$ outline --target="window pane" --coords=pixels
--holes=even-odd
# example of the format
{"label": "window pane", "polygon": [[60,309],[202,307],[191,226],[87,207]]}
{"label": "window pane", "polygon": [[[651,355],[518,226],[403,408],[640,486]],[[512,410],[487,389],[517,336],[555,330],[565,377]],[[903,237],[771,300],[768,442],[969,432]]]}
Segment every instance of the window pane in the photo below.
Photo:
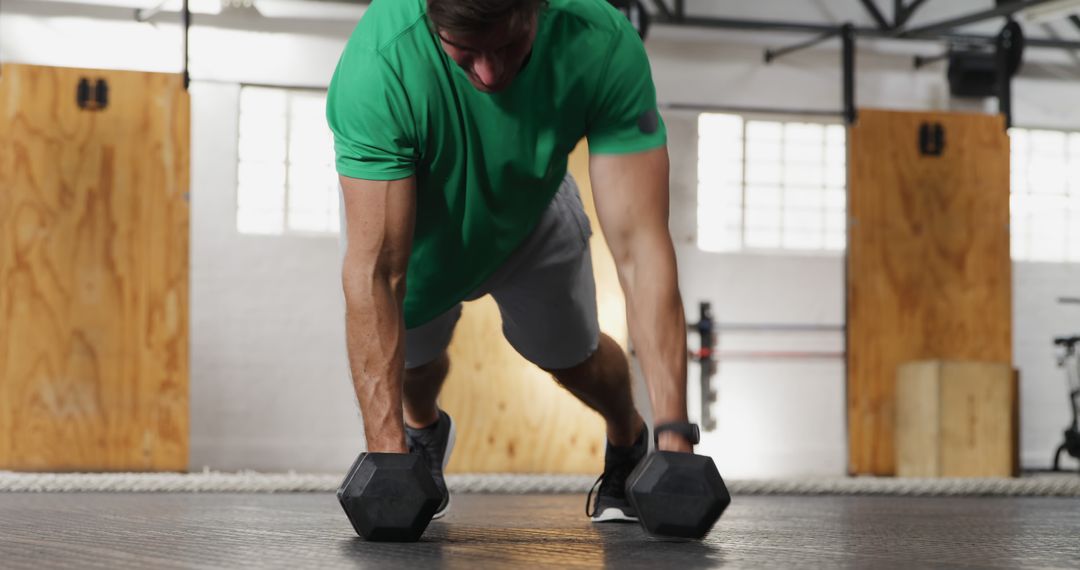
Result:
{"label": "window pane", "polygon": [[770,208],[778,209],[781,205],[781,191],[779,187],[775,186],[748,186],[746,190],[746,204],[747,208],[757,208],[755,209]]}
{"label": "window pane", "polygon": [[245,87],[241,90],[240,101],[239,128],[239,157],[241,161],[257,160],[268,161],[285,161],[286,125],[286,98],[284,90],[253,87]]}
{"label": "window pane", "polygon": [[747,207],[745,214],[745,219],[747,227],[765,228],[779,232],[781,224],[780,213],[778,210],[770,208],[757,208]]}
{"label": "window pane", "polygon": [[839,148],[846,148],[846,128],[842,125],[829,125],[826,129],[826,135],[827,143],[830,147]]}
{"label": "window pane", "polygon": [[746,183],[751,184],[780,184],[782,169],[780,163],[776,161],[749,160],[747,163]]}
{"label": "window pane", "polygon": [[1029,131],[1029,139],[1030,149],[1032,153],[1042,156],[1059,156],[1064,154],[1067,138],[1066,133],[1058,131],[1034,130]]}
{"label": "window pane", "polygon": [[[701,248],[825,249],[840,250],[845,247],[846,235],[846,128],[842,125],[826,125],[818,123],[753,120],[743,124],[731,116],[701,115],[699,122],[699,141],[698,240]],[[716,132],[725,128],[730,131],[722,144],[716,140]],[[730,162],[744,165],[745,173],[725,165],[730,156]]]}
{"label": "window pane", "polygon": [[732,135],[741,138],[743,123],[743,118],[737,115],[712,113],[705,113],[700,115],[698,120],[699,130],[699,136],[704,137],[709,136],[713,136],[721,138],[730,138]]}
{"label": "window pane", "polygon": [[824,234],[817,231],[785,231],[783,239],[783,246],[788,249],[805,250],[819,250],[824,248],[825,244]]}
{"label": "window pane", "polygon": [[699,157],[698,168],[698,177],[699,183],[710,184],[715,184],[732,183],[741,184],[742,178],[742,160],[734,161],[712,160],[706,156],[704,157]]}
{"label": "window pane", "polygon": [[825,134],[823,125],[810,123],[786,123],[784,131],[785,140],[789,143],[801,144],[818,148],[822,148],[825,143]]}
{"label": "window pane", "polygon": [[779,163],[782,158],[782,147],[780,142],[764,141],[749,139],[746,144],[746,158],[748,162]]}
{"label": "window pane", "polygon": [[782,137],[783,129],[782,123],[769,121],[749,121],[746,125],[746,135],[748,142],[771,141],[779,144]]}
{"label": "window pane", "polygon": [[846,247],[846,234],[839,232],[830,232],[826,234],[825,243],[825,248],[834,251],[843,251]]}
{"label": "window pane", "polygon": [[785,190],[784,199],[784,204],[786,208],[808,209],[813,209],[820,213],[824,208],[825,195],[824,191],[820,189],[802,188],[790,188]]}
{"label": "window pane", "polygon": [[291,100],[291,110],[289,138],[289,162],[309,162],[330,164],[334,163],[333,137],[325,118],[325,97],[317,94],[303,93],[295,94]]}
{"label": "window pane", "polygon": [[824,186],[826,181],[824,169],[820,163],[814,164],[799,164],[787,163],[784,169],[784,184],[788,186],[811,187],[820,187]]}
{"label": "window pane", "polygon": [[824,147],[819,144],[794,144],[789,141],[785,143],[784,152],[784,160],[789,165],[810,164],[819,165],[825,161]]}
{"label": "window pane", "polygon": [[824,213],[819,210],[809,210],[805,209],[789,208],[784,211],[784,228],[785,234],[791,232],[812,232],[819,235],[823,235],[824,231]]}

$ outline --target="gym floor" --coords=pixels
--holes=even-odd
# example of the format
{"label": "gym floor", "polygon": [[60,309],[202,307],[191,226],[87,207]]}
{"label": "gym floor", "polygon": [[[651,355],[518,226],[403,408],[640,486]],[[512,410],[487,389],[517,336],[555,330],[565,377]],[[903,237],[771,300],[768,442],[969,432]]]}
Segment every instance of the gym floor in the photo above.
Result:
{"label": "gym floor", "polygon": [[419,544],[366,543],[354,535],[332,494],[234,494],[0,493],[0,565],[4,568],[181,568],[300,567],[304,568],[529,567],[709,568],[716,567],[876,567],[1076,568],[1080,552],[1080,498],[963,498],[738,496],[712,533],[701,542],[666,542],[647,538],[636,524],[593,525],[584,518],[582,495],[456,495],[449,517],[432,523]]}

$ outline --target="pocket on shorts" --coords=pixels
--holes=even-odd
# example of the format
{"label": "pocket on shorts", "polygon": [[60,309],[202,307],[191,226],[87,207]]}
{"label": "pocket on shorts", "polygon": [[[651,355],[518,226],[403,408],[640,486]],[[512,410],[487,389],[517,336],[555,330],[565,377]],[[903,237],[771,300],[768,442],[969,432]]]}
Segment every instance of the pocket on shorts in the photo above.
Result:
{"label": "pocket on shorts", "polygon": [[584,209],[583,202],[577,185],[573,178],[568,175],[563,182],[559,192],[565,198],[564,202],[566,215],[571,218],[579,231],[579,235],[583,244],[587,245],[592,235],[591,223]]}

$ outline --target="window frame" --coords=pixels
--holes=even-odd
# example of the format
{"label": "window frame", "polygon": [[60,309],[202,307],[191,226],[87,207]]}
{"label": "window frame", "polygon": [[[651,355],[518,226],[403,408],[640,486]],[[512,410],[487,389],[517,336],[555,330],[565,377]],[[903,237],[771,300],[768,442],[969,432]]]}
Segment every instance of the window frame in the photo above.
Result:
{"label": "window frame", "polygon": [[[701,136],[700,121],[702,115],[727,115],[739,117],[742,121],[740,138],[742,147],[741,157],[740,196],[739,249],[720,251],[702,248],[700,244],[700,226],[697,210],[700,202],[701,180],[695,177],[696,189],[694,243],[703,252],[720,255],[827,258],[841,258],[846,256],[850,221],[848,214],[848,176],[847,167],[849,155],[848,145],[849,139],[848,127],[842,117],[825,115],[805,115],[790,113],[769,113],[757,111],[721,110],[695,112],[695,126],[698,142]],[[778,123],[784,125],[791,123],[816,124],[824,127],[841,126],[844,130],[845,169],[843,189],[844,195],[844,245],[838,250],[824,246],[817,248],[793,248],[783,246],[784,224],[780,221],[780,245],[775,247],[748,246],[746,238],[747,232],[747,170],[748,160],[746,132],[748,124],[753,121]],[[783,216],[785,202],[781,196],[779,212]],[[701,158],[699,141],[696,158],[700,165]],[[823,226],[822,231],[827,242],[828,228]],[[824,185],[822,192],[831,187]],[[783,190],[782,182],[779,186]]]}
{"label": "window frame", "polygon": [[[286,86],[255,83],[240,83],[236,103],[236,141],[234,145],[236,156],[233,219],[233,229],[237,235],[247,238],[270,238],[293,237],[312,239],[326,238],[337,239],[340,233],[340,195],[335,200],[339,222],[336,230],[332,229],[323,231],[306,229],[293,229],[290,225],[290,217],[293,213],[290,204],[291,179],[293,174],[291,166],[292,118],[292,99],[297,94],[314,94],[325,99],[329,88],[298,86]],[[283,91],[285,98],[284,152],[282,165],[284,169],[284,189],[281,202],[282,219],[280,228],[274,232],[254,232],[241,230],[239,219],[241,209],[240,200],[240,171],[244,162],[240,157],[240,145],[243,109],[243,91],[250,88]],[[334,162],[333,147],[330,147],[330,163],[333,168]]]}

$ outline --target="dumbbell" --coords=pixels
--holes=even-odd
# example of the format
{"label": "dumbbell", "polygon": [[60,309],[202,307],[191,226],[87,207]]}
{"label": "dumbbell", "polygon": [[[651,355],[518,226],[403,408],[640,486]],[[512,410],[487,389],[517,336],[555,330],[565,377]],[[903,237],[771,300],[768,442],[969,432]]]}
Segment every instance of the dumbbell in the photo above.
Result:
{"label": "dumbbell", "polygon": [[423,458],[418,455],[402,453],[361,453],[354,462],[337,492],[338,499],[357,534],[370,541],[413,542],[419,540],[441,502],[442,497]]}
{"label": "dumbbell", "polygon": [[[679,452],[655,451],[644,458],[631,473],[626,482],[626,495],[637,513],[640,524],[650,534],[661,537],[699,539],[706,535],[731,502],[731,497],[711,457]],[[692,428],[692,436],[688,433],[688,440],[694,444],[698,443],[697,426],[680,423],[679,428]],[[658,426],[657,433],[665,426]]]}

